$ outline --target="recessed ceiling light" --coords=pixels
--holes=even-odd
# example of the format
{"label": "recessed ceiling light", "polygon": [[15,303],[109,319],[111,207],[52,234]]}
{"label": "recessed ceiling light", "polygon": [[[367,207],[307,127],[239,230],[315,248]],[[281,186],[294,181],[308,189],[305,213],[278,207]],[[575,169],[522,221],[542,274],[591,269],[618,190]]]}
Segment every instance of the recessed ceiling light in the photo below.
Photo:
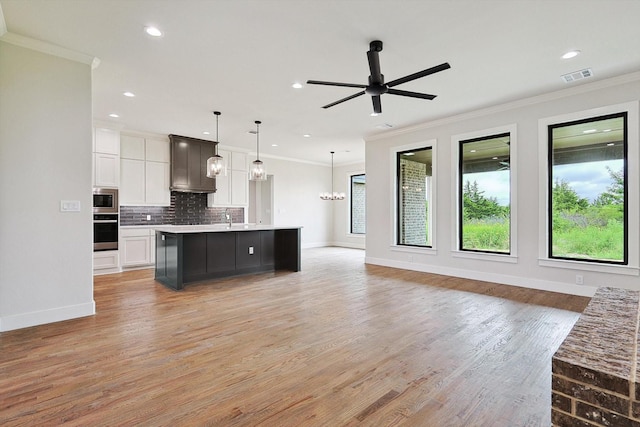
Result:
{"label": "recessed ceiling light", "polygon": [[115,113],[111,113],[110,115],[109,113],[109,117],[115,118],[119,118],[120,117],[119,115]]}
{"label": "recessed ceiling light", "polygon": [[310,134],[303,134],[303,137],[308,138],[312,137],[311,136]]}
{"label": "recessed ceiling light", "polygon": [[164,34],[157,28],[152,26],[148,26],[146,27],[145,28],[145,32],[149,35],[155,37],[160,37]]}
{"label": "recessed ceiling light", "polygon": [[573,58],[580,54],[582,52],[579,50],[571,50],[562,55],[563,60],[564,59],[568,59]]}
{"label": "recessed ceiling light", "polygon": [[203,131],[203,134],[206,135],[210,135],[210,132],[208,131]]}
{"label": "recessed ceiling light", "polygon": [[270,146],[274,147],[278,147],[278,144],[273,144]]}
{"label": "recessed ceiling light", "polygon": [[296,89],[299,89],[303,87],[302,83],[296,82],[292,84],[292,87]]}
{"label": "recessed ceiling light", "polygon": [[124,96],[129,97],[135,97],[135,94],[129,91],[127,91],[123,93]]}
{"label": "recessed ceiling light", "polygon": [[595,129],[587,129],[589,130],[585,130],[581,133],[585,134],[588,134],[597,132],[597,130]]}

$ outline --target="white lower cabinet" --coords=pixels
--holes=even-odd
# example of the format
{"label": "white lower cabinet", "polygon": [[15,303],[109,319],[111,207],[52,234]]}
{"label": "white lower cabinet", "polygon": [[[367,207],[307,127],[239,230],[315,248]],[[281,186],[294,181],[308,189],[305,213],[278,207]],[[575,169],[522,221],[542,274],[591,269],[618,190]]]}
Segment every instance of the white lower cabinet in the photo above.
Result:
{"label": "white lower cabinet", "polygon": [[146,228],[130,228],[132,229],[121,228],[120,233],[120,241],[121,265],[123,268],[132,267],[142,267],[152,265],[155,261],[155,233],[154,229]]}
{"label": "white lower cabinet", "polygon": [[112,269],[113,270],[118,269],[119,265],[119,251],[115,250],[116,251],[99,251],[93,253],[93,264],[94,274],[110,273]]}

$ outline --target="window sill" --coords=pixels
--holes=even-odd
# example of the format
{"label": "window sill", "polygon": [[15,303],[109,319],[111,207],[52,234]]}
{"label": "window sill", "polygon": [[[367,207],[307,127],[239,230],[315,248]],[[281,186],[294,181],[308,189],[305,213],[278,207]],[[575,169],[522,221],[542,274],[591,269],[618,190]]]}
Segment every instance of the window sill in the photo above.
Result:
{"label": "window sill", "polygon": [[347,233],[346,236],[348,238],[356,238],[365,239],[366,235],[367,234],[359,233]]}
{"label": "window sill", "polygon": [[518,262],[517,256],[512,255],[508,254],[486,253],[475,252],[457,251],[452,251],[452,256],[457,258],[474,259],[478,260],[499,262],[508,263],[512,263],[514,264]]}
{"label": "window sill", "polygon": [[603,273],[633,276],[640,276],[640,268],[626,265],[617,265],[594,263],[586,261],[557,260],[546,258],[538,259],[538,265],[544,267],[559,268],[575,270],[590,271]]}
{"label": "window sill", "polygon": [[398,252],[418,254],[433,255],[437,255],[437,250],[433,248],[425,247],[409,246],[391,245],[390,249],[393,251]]}

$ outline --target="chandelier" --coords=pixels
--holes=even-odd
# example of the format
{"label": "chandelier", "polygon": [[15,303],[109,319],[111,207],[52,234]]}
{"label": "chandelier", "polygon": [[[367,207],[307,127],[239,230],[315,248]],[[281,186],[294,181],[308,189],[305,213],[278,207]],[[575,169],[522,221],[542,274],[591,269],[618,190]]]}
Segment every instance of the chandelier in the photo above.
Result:
{"label": "chandelier", "polygon": [[323,200],[341,200],[345,199],[345,193],[341,192],[339,193],[333,191],[334,173],[334,164],[333,160],[334,156],[334,151],[331,151],[331,191],[329,194],[328,192],[320,193],[320,198]]}

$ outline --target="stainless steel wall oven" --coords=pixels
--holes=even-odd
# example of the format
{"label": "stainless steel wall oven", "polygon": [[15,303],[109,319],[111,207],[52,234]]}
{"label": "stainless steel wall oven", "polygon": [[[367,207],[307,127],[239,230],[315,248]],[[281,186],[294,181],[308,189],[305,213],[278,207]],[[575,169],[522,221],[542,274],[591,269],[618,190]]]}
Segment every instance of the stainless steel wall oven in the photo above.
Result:
{"label": "stainless steel wall oven", "polygon": [[118,250],[118,214],[119,210],[118,193],[118,189],[94,188],[93,193],[93,221],[94,243],[94,251]]}
{"label": "stainless steel wall oven", "polygon": [[94,214],[94,251],[117,250],[118,248],[118,214]]}

